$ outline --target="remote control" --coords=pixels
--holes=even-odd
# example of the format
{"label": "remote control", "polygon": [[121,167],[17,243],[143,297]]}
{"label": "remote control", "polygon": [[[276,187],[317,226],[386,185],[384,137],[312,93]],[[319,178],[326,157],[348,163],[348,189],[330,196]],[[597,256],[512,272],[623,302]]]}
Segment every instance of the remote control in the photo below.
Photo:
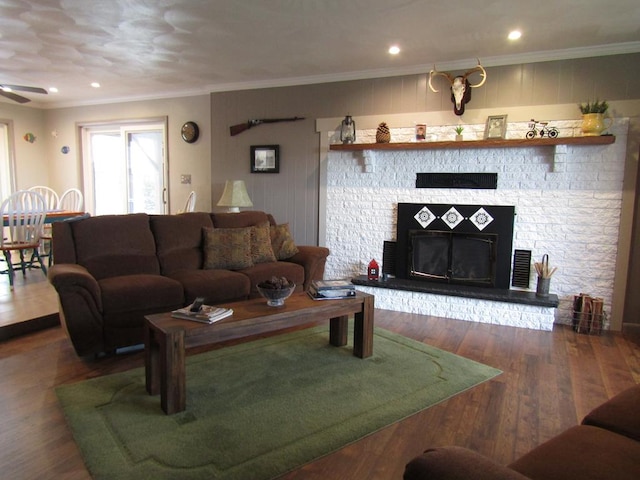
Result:
{"label": "remote control", "polygon": [[199,312],[204,302],[204,297],[197,297],[191,306],[190,309],[191,312]]}

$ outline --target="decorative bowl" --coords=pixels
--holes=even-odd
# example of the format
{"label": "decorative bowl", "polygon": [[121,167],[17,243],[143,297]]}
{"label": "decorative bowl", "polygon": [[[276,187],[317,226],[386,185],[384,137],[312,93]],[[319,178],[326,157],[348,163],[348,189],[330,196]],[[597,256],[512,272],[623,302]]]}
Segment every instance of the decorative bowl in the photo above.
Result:
{"label": "decorative bowl", "polygon": [[288,282],[288,286],[279,288],[275,288],[267,282],[263,282],[255,286],[258,291],[267,301],[267,305],[276,307],[284,305],[286,299],[292,294],[296,287],[295,282]]}

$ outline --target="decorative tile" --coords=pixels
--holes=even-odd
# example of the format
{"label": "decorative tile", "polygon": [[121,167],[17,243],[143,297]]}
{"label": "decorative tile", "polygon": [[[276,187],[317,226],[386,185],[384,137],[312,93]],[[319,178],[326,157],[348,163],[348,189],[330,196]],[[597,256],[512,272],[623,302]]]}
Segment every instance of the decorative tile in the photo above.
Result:
{"label": "decorative tile", "polygon": [[414,217],[419,224],[424,228],[425,228],[437,218],[425,205]]}
{"label": "decorative tile", "polygon": [[469,219],[477,228],[481,231],[487,226],[494,220],[492,216],[482,208],[481,208],[473,214]]}
{"label": "decorative tile", "polygon": [[441,218],[452,230],[465,219],[464,218],[455,208],[456,207],[451,207]]}

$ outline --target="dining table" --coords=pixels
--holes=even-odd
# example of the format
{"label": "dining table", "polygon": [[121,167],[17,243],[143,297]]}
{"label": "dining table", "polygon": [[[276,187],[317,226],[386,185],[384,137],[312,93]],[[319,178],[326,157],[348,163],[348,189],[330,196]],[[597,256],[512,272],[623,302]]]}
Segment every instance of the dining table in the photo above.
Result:
{"label": "dining table", "polygon": [[[56,222],[67,220],[73,218],[89,215],[87,212],[81,211],[54,210],[53,210],[46,213],[44,224],[50,224]],[[8,226],[8,216],[4,214],[3,219],[3,226]]]}

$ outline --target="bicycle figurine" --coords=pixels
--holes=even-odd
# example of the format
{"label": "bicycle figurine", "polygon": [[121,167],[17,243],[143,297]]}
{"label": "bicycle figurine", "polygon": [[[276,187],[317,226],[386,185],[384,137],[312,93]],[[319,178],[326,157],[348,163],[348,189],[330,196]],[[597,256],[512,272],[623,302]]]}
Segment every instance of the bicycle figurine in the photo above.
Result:
{"label": "bicycle figurine", "polygon": [[[532,139],[539,135],[542,139],[545,135],[551,138],[556,138],[559,134],[558,128],[552,127],[548,127],[548,122],[539,122],[532,118],[529,126],[530,130],[526,133],[526,139]],[[539,126],[539,130],[537,130],[536,126]]]}

